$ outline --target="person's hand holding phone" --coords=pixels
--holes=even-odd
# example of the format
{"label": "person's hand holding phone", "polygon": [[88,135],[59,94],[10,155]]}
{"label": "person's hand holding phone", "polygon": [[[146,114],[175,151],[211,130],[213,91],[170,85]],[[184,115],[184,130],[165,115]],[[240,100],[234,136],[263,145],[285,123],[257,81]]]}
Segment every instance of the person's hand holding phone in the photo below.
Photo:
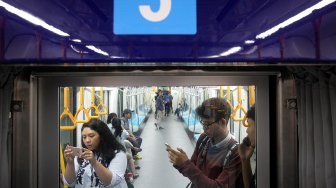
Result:
{"label": "person's hand holding phone", "polygon": [[[167,143],[165,143],[165,144],[167,148],[167,149],[172,147]],[[168,151],[168,150],[167,150],[167,151]]]}
{"label": "person's hand holding phone", "polygon": [[73,148],[75,147],[67,145],[64,151],[64,156],[67,163],[73,163],[75,155]]}
{"label": "person's hand holding phone", "polygon": [[168,156],[170,161],[173,165],[178,167],[182,166],[182,164],[188,160],[189,160],[189,159],[187,155],[181,148],[177,148],[177,150],[172,149],[172,147],[167,143],[165,143],[166,147],[166,149],[168,152]]}
{"label": "person's hand holding phone", "polygon": [[93,151],[89,150],[90,149],[83,148],[83,151],[81,155],[79,156],[82,158],[86,160],[89,160],[92,165],[96,162],[96,159],[94,154]]}

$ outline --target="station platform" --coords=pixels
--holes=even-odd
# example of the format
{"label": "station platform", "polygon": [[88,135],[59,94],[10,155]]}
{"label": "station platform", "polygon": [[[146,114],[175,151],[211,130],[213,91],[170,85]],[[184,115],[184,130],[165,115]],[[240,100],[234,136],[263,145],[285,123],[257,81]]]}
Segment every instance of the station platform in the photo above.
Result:
{"label": "station platform", "polygon": [[135,188],[185,188],[190,181],[176,170],[169,161],[168,155],[165,144],[166,143],[170,144],[173,148],[181,147],[186,153],[190,159],[195,146],[195,142],[191,136],[191,139],[186,131],[184,123],[182,121],[172,114],[169,116],[163,118],[162,123],[163,129],[157,130],[154,123],[156,122],[153,114],[151,114],[142,131],[140,137],[144,138],[141,147],[143,151],[139,153],[142,157],[142,159],[136,161],[142,169],[137,170],[139,174],[139,178],[135,179],[133,184]]}

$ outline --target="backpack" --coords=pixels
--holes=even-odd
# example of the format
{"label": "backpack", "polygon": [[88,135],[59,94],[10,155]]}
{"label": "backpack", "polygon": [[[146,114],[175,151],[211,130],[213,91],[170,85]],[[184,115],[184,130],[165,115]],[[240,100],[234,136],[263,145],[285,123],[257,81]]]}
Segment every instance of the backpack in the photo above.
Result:
{"label": "backpack", "polygon": [[[238,143],[233,143],[235,144],[230,145],[227,153],[222,164],[223,169],[227,166],[230,158],[233,151],[238,145]],[[202,152],[201,151],[205,153],[207,148],[205,149],[209,143],[207,142],[210,142],[210,138],[207,136],[206,136],[202,139],[201,143],[198,148],[198,153]]]}

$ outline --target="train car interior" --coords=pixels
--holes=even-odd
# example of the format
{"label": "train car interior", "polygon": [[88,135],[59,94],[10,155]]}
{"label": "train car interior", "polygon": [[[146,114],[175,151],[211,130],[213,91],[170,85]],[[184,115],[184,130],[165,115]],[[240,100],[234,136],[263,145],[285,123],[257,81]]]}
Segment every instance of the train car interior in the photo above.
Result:
{"label": "train car interior", "polygon": [[[166,149],[165,142],[173,148],[182,147],[190,159],[205,128],[202,119],[195,110],[206,100],[213,97],[225,99],[230,106],[231,112],[227,127],[230,133],[241,147],[248,134],[247,111],[254,105],[256,117],[256,144],[250,161],[255,180],[250,186],[261,188],[336,187],[336,0],[174,0],[99,0],[0,0],[0,173],[0,187],[29,188],[51,187],[60,188],[72,187],[63,182],[67,165],[65,149],[68,145],[83,148],[82,126],[93,119],[102,120],[112,130],[112,124],[107,123],[109,114],[114,113],[121,118],[127,108],[131,115],[127,122],[131,133],[143,139],[138,155],[133,155],[132,165],[127,167],[123,179],[127,180],[128,187],[145,188],[155,188],[186,187],[191,182],[191,187],[197,187],[196,183],[183,175],[172,165]],[[162,127],[157,126],[156,99],[160,92],[171,103],[162,120]],[[199,187],[212,187],[203,184]]]}

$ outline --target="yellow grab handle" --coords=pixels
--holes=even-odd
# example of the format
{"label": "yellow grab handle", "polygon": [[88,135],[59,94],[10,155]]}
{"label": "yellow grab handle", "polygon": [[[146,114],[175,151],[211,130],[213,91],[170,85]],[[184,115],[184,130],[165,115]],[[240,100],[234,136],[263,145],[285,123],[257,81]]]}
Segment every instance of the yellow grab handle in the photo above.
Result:
{"label": "yellow grab handle", "polygon": [[72,130],[76,129],[76,121],[69,109],[69,89],[70,88],[66,87],[64,89],[64,110],[62,114],[60,116],[60,122],[62,122],[63,118],[66,116],[68,116],[70,119],[72,123],[72,125],[68,126],[61,125],[60,128],[62,130]]}
{"label": "yellow grab handle", "polygon": [[247,112],[246,111],[241,104],[242,103],[239,103],[234,110],[234,111],[231,115],[232,120],[237,121],[242,121],[246,118],[245,117],[241,118],[237,118],[235,117],[239,109],[244,112],[245,115],[243,116],[245,116]]}
{"label": "yellow grab handle", "polygon": [[[84,107],[84,96],[83,87],[80,87],[80,105],[76,112],[75,117],[76,123],[85,123],[89,121],[90,119],[89,113],[88,112]],[[85,119],[79,120],[78,121],[78,116],[81,111],[83,111],[85,115],[84,118]],[[86,120],[85,118],[86,115]]]}
{"label": "yellow grab handle", "polygon": [[[89,114],[89,119],[94,118],[99,118],[99,114],[99,110],[98,109],[94,102],[95,100],[95,89],[96,88],[92,87],[91,92],[91,104],[87,110]],[[94,109],[95,114],[98,114],[98,115],[94,116],[91,116],[90,113],[89,113],[92,108]]]}

